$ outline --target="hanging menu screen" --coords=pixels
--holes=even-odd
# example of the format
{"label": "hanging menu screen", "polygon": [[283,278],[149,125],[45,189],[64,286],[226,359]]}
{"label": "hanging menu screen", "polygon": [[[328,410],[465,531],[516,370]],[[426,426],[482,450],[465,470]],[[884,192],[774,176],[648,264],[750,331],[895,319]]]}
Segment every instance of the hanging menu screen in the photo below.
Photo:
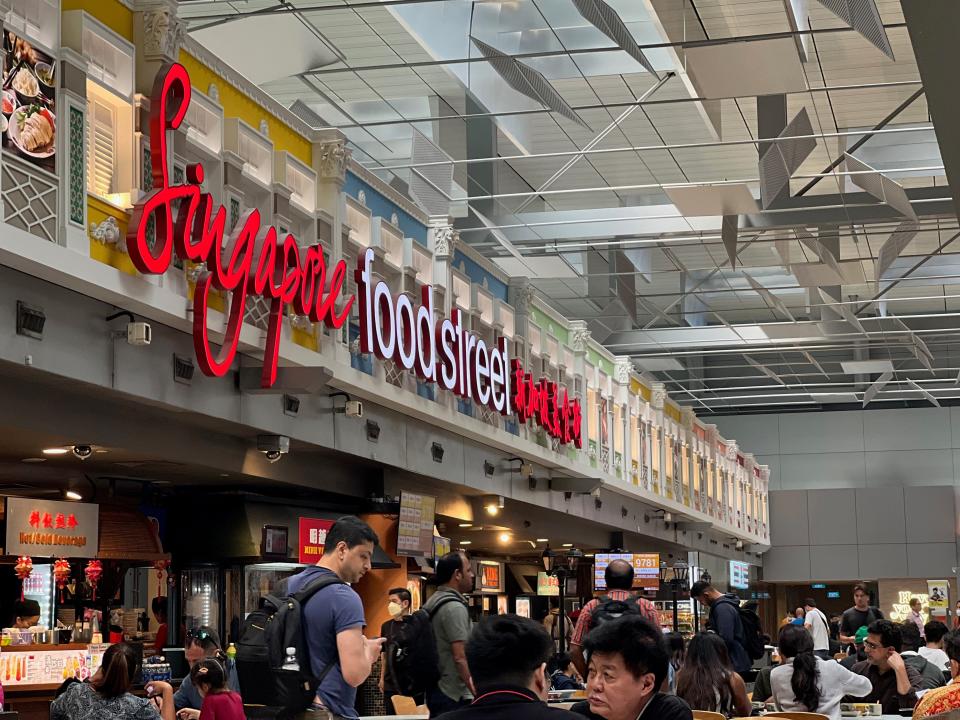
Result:
{"label": "hanging menu screen", "polygon": [[599,590],[606,590],[605,571],[610,562],[617,560],[623,560],[630,563],[634,570],[634,578],[633,585],[635,589],[655,590],[659,589],[659,568],[660,562],[658,553],[599,553],[595,555],[594,574],[594,589]]}

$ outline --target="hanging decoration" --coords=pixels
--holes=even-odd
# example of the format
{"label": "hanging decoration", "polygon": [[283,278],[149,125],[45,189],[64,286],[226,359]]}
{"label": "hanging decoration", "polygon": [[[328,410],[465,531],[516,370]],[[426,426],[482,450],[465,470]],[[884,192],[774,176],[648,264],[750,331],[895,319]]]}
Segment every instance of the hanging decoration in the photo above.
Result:
{"label": "hanging decoration", "polygon": [[103,572],[102,563],[98,560],[90,560],[85,567],[84,572],[85,577],[92,587],[92,600],[96,601],[96,589]]}
{"label": "hanging decoration", "polygon": [[70,580],[71,570],[70,564],[66,559],[60,558],[55,561],[53,567],[53,573],[56,584],[60,592],[60,602],[64,603],[64,589]]}
{"label": "hanging decoration", "polygon": [[17,576],[21,581],[21,600],[24,600],[24,591],[23,586],[32,574],[33,568],[33,564],[32,559],[28,556],[24,555],[18,557],[17,562],[14,568]]}
{"label": "hanging decoration", "polygon": [[163,598],[163,576],[165,572],[169,572],[170,561],[165,559],[155,561],[154,566],[157,572],[158,586],[158,598]]}

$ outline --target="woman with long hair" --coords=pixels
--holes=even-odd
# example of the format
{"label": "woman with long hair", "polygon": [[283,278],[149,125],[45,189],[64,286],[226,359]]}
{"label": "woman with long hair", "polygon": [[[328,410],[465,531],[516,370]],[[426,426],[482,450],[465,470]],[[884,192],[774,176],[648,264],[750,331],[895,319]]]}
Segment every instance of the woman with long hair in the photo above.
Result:
{"label": "woman with long hair", "polygon": [[685,701],[692,710],[719,712],[729,717],[745,717],[750,715],[752,709],[743,679],[732,668],[724,640],[714,632],[702,632],[695,635],[688,644],[683,664],[676,677],[676,695]]}
{"label": "woman with long hair", "polygon": [[782,664],[771,671],[771,684],[774,701],[778,710],[821,713],[835,720],[840,719],[840,699],[846,695],[861,697],[871,692],[872,686],[869,678],[854,673],[833,660],[827,661],[814,655],[814,644],[811,634],[804,626],[787,625],[780,630],[778,646]]}
{"label": "woman with long hair", "polygon": [[91,720],[175,720],[175,710],[172,687],[168,683],[159,681],[151,682],[147,689],[149,698],[136,697],[129,692],[140,665],[140,659],[134,649],[126,643],[118,643],[110,646],[103,655],[101,666],[88,683],[73,683],[51,704],[50,713],[51,720],[74,720],[78,718]]}

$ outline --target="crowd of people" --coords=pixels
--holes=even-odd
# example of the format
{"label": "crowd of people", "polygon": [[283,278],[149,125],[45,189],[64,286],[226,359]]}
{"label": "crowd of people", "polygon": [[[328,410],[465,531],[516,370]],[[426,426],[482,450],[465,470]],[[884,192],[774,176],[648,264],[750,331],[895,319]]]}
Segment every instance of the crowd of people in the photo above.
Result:
{"label": "crowd of people", "polygon": [[[918,606],[903,623],[893,623],[869,603],[869,593],[861,584],[854,588],[854,605],[838,618],[828,618],[810,597],[781,628],[776,643],[780,664],[754,670],[759,622],[734,594],[722,593],[706,582],[695,582],[690,594],[710,610],[706,628],[685,641],[678,633],[663,634],[653,603],[632,593],[633,567],[624,561],[611,562],[604,573],[609,593],[586,604],[570,631],[570,653],[557,652],[564,647],[552,625],[511,614],[491,616],[473,625],[466,596],[474,589],[473,566],[464,552],[451,552],[436,562],[437,591],[415,612],[409,591],[396,587],[387,594],[390,617],[375,640],[363,635],[366,622],[361,599],[351,586],[369,571],[377,535],[356,517],[344,517],[329,530],[322,560],[289,580],[289,592],[296,593],[327,579],[302,605],[302,631],[314,684],[297,720],[337,720],[355,717],[356,693],[382,658],[379,685],[390,710],[396,696],[408,693],[427,706],[431,717],[444,716],[452,720],[639,720],[692,720],[694,711],[711,711],[730,718],[748,716],[772,703],[777,710],[821,713],[832,720],[839,719],[841,701],[878,703],[884,714],[912,713],[915,720],[960,707],[960,632],[936,620],[924,623]],[[131,692],[141,662],[136,652],[123,642],[110,646],[91,682],[65,685],[51,707],[51,720],[242,720],[246,717],[235,667],[212,628],[199,628],[186,638],[191,671],[175,693],[167,682],[149,682],[145,698]],[[584,699],[564,709],[549,706],[549,691],[583,690]],[[396,670],[433,664],[435,672],[425,682],[422,671],[414,679]],[[421,651],[425,641],[429,651],[423,658],[402,656]]]}

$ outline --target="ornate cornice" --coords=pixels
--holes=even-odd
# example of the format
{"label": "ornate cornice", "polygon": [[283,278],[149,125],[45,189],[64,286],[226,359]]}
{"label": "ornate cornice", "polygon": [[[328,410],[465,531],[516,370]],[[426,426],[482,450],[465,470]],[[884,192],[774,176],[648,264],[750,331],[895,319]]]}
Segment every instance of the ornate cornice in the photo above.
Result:
{"label": "ornate cornice", "polygon": [[346,139],[339,139],[320,143],[314,147],[317,154],[317,167],[318,177],[322,180],[336,180],[342,183],[345,178],[345,172],[351,158],[352,150],[346,146]]}
{"label": "ornate cornice", "polygon": [[178,60],[182,41],[186,34],[184,22],[176,16],[176,10],[165,4],[145,8],[141,13],[140,21],[142,25],[142,45],[141,50],[145,58],[149,60]]}

